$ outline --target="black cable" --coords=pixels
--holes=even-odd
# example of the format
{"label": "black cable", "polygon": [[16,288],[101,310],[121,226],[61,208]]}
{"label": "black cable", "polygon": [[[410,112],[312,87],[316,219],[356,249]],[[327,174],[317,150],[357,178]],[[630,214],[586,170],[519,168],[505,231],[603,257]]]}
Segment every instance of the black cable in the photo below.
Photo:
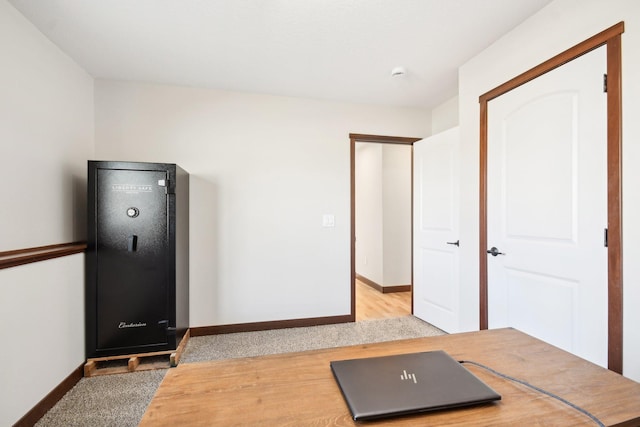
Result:
{"label": "black cable", "polygon": [[489,367],[476,362],[462,360],[458,363],[465,364],[471,364],[482,368],[492,373],[497,376],[507,379],[525,386],[555,399],[567,405],[590,418],[598,425],[602,427],[606,426],[595,416],[586,410],[574,404],[559,396],[524,381],[499,372]]}

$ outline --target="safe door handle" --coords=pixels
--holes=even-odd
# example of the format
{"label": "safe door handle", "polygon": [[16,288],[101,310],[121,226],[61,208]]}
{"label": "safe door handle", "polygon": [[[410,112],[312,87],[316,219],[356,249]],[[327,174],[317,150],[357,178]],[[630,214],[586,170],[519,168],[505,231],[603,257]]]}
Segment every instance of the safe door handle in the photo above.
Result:
{"label": "safe door handle", "polygon": [[127,248],[128,252],[135,252],[137,249],[137,237],[136,235],[132,235],[127,237]]}
{"label": "safe door handle", "polygon": [[500,255],[506,255],[506,253],[500,252],[499,251],[496,247],[493,247],[489,250],[487,250],[487,254],[488,253],[495,257],[495,256]]}
{"label": "safe door handle", "polygon": [[459,247],[460,245],[460,241],[458,240],[454,242],[446,242],[446,244],[450,245],[454,245]]}

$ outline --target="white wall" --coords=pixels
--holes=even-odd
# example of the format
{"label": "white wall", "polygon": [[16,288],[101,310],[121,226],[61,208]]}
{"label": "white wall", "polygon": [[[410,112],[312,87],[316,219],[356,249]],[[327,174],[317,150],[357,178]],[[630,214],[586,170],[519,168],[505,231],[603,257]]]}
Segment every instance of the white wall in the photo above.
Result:
{"label": "white wall", "polygon": [[405,285],[411,284],[411,237],[412,228],[411,223],[411,202],[412,198],[411,189],[412,176],[411,157],[411,146],[383,144],[382,149],[382,195],[383,207],[382,211],[383,219],[383,281],[380,283],[384,286]]}
{"label": "white wall", "polygon": [[459,97],[455,96],[433,109],[432,114],[432,122],[431,126],[433,135],[454,127],[458,126],[459,122]]}
{"label": "white wall", "polygon": [[4,206],[0,223],[0,251],[39,246],[85,239],[85,199],[86,161],[93,151],[93,79],[32,26],[22,15],[4,0],[0,0],[0,133],[0,157],[3,161],[0,171],[0,199],[5,203],[10,200],[12,208]]}
{"label": "white wall", "polygon": [[[389,108],[203,89],[97,80],[96,85],[96,159],[175,162],[191,173],[190,300],[191,326],[202,326],[343,315],[350,313],[349,197],[349,133],[419,136],[430,135],[430,110]],[[335,228],[322,228],[322,214],[335,214]]]}
{"label": "white wall", "polygon": [[355,163],[356,209],[356,273],[380,285],[384,282],[383,232],[382,169],[382,144],[372,143],[356,143]]}
{"label": "white wall", "polygon": [[[93,155],[93,79],[41,34],[18,12],[4,0],[0,0],[0,139],[0,183],[0,201],[0,251],[85,240],[86,160]],[[6,359],[0,368],[0,425],[12,425],[84,361],[84,255],[78,255],[0,270],[0,341],[4,343]]]}
{"label": "white wall", "polygon": [[84,330],[84,254],[76,255],[0,270],[0,281],[3,294],[0,300],[0,324],[4,325],[1,336],[4,347],[4,361],[0,366],[0,425],[8,426],[13,424],[30,410],[55,387],[85,361]]}
{"label": "white wall", "polygon": [[356,200],[356,273],[363,276],[381,286],[409,285],[411,281],[411,146],[371,143],[356,143],[356,166],[355,170]]}
{"label": "white wall", "polygon": [[637,78],[640,74],[640,3],[636,0],[556,0],[460,68],[459,73],[459,96],[462,149],[461,170],[461,227],[460,240],[468,243],[460,247],[461,265],[466,266],[460,272],[463,299],[460,308],[462,329],[473,330],[478,328],[478,238],[479,108],[478,97],[489,90],[576,44],[621,21],[625,21],[625,32],[622,37],[623,111],[623,208],[624,352],[624,374],[640,381],[640,335],[636,332],[640,321],[640,312],[637,307],[640,296],[640,250],[640,194],[635,185],[640,181],[640,122],[636,119],[640,114],[640,85]]}

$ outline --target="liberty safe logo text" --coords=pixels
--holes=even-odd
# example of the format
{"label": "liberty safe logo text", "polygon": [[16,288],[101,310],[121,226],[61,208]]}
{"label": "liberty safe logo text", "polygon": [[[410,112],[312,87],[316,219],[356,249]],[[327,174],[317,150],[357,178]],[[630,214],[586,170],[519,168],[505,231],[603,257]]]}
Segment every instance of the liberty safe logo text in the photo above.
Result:
{"label": "liberty safe logo text", "polygon": [[145,193],[149,193],[153,191],[152,185],[138,184],[112,184],[111,188],[113,192],[122,192],[132,194]]}

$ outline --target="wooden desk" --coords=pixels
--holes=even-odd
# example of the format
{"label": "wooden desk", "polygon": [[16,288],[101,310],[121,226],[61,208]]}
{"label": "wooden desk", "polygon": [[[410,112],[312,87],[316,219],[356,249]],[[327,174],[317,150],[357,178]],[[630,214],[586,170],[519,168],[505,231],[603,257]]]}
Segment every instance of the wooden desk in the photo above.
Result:
{"label": "wooden desk", "polygon": [[329,367],[330,360],[368,357],[443,349],[456,359],[472,360],[528,382],[560,396],[589,411],[609,426],[640,426],[640,384],[549,345],[513,329],[501,329],[304,352],[230,360],[185,364],[169,370],[143,418],[140,426],[309,426],[352,426],[356,425],[435,426],[465,425],[470,426],[511,426],[518,425],[573,426],[594,425],[590,419],[556,400],[504,379],[496,377],[479,367],[464,365],[503,396],[499,403],[373,422],[357,423],[353,421]]}

